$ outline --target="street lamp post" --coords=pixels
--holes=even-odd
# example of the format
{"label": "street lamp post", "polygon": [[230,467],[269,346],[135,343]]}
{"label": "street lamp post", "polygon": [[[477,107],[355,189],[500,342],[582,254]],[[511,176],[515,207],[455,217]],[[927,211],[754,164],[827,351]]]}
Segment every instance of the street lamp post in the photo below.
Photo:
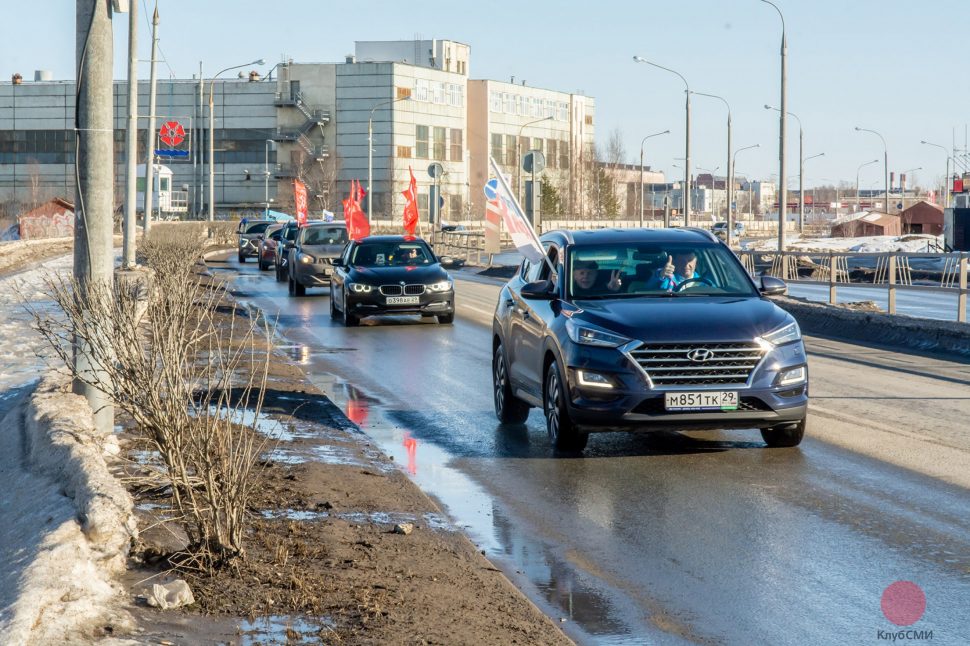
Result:
{"label": "street lamp post", "polygon": [[368,224],[370,225],[372,221],[372,205],[373,201],[372,192],[372,182],[373,168],[372,164],[373,142],[373,117],[375,110],[383,106],[392,104],[397,102],[411,99],[410,94],[399,98],[384,101],[378,103],[371,108],[368,123],[368,172],[367,195],[367,208]]}
{"label": "street lamp post", "polygon": [[947,149],[947,148],[941,145],[929,142],[925,140],[921,140],[921,144],[927,145],[939,148],[943,150],[946,156],[946,168],[944,178],[944,193],[943,197],[944,203],[944,208],[949,208],[949,196],[950,192],[949,188],[950,178],[950,162],[951,158]]}
{"label": "street lamp post", "polygon": [[860,172],[863,167],[876,163],[878,163],[878,158],[873,160],[860,164],[857,169],[856,190],[857,211],[859,210],[860,206],[859,180],[860,176]]}
{"label": "street lamp post", "polygon": [[685,228],[690,225],[691,202],[690,170],[691,166],[690,153],[690,125],[691,121],[690,112],[690,100],[691,92],[686,79],[679,73],[671,69],[646,60],[638,55],[633,57],[634,62],[643,63],[674,74],[678,76],[684,84],[685,88],[685,159],[684,170],[685,176],[683,192],[684,224]]}
{"label": "street lamp post", "polygon": [[259,59],[246,63],[225,68],[213,76],[210,82],[210,89],[208,106],[209,110],[209,189],[208,222],[214,221],[214,178],[215,174],[214,167],[214,83],[218,76],[227,71],[242,68],[251,65],[265,65],[264,59]]}
{"label": "street lamp post", "polygon": [[880,133],[874,130],[862,128],[856,125],[855,130],[862,132],[868,132],[877,135],[883,143],[884,149],[884,184],[885,188],[884,205],[884,210],[888,215],[889,211],[889,182],[888,159],[888,150],[885,139]]}
{"label": "street lamp post", "polygon": [[[732,177],[732,154],[731,150],[732,142],[732,117],[730,104],[723,97],[716,95],[697,92],[693,92],[693,94],[706,97],[718,99],[724,103],[727,109],[727,155],[726,182],[727,212],[727,219],[729,223],[732,219],[731,215],[733,198],[734,185],[729,183]],[[713,182],[711,187],[714,188]]]}
{"label": "street lamp post", "polygon": [[[785,23],[783,14],[777,5],[769,0],[760,0],[770,5],[777,11],[782,23],[782,35],[780,52],[781,62],[780,104],[779,115],[779,214],[778,237],[778,250],[782,253],[785,249],[785,236],[787,201],[786,166],[785,158],[786,154],[787,82],[787,45]],[[787,263],[781,262],[782,279],[787,279]]]}
{"label": "street lamp post", "polygon": [[[738,153],[742,151],[755,148],[759,148],[761,144],[752,145],[740,148],[733,153],[731,163],[731,175],[730,180],[732,187],[734,186],[736,169],[736,158]],[[729,248],[732,244],[733,228],[734,225],[731,210],[729,208],[727,222],[726,243]],[[749,212],[751,208],[750,184],[749,187]]]}
{"label": "street lamp post", "polygon": [[[553,119],[552,115],[533,120],[526,123],[519,127],[516,139],[516,199],[522,202],[521,187],[521,175],[522,157],[520,140],[523,130],[527,127],[531,125]],[[535,188],[533,185],[533,192],[535,192]]]}
{"label": "street lamp post", "polygon": [[266,138],[264,146],[264,193],[265,211],[264,215],[268,216],[269,205],[268,186],[268,181],[270,174],[268,160],[269,147],[274,141]]}
{"label": "street lamp post", "polygon": [[665,134],[669,134],[669,129],[664,131],[645,136],[641,141],[640,154],[640,194],[639,217],[639,227],[642,228],[644,222],[643,218],[644,202],[644,145],[647,139]]}

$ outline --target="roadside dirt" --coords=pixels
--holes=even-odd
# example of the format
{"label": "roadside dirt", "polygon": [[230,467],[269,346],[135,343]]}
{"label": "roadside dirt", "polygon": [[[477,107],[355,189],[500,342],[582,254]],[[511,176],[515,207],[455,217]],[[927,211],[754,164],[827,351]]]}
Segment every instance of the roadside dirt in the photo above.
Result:
{"label": "roadside dirt", "polygon": [[[569,644],[570,640],[496,569],[391,460],[382,454],[324,394],[314,390],[298,367],[277,351],[267,388],[263,424],[268,440],[246,537],[246,556],[237,569],[209,577],[179,573],[191,586],[197,603],[181,610],[157,611],[134,601],[152,584],[175,577],[156,555],[179,543],[173,532],[158,524],[157,506],[166,504],[165,498],[133,490],[147,541],[138,548],[126,579],[132,597],[128,609],[141,627],[134,638],[143,643],[196,643],[491,644]],[[133,461],[139,445],[126,431],[123,443]],[[221,321],[247,313],[227,307]],[[413,524],[409,534],[395,533],[395,524]]]}

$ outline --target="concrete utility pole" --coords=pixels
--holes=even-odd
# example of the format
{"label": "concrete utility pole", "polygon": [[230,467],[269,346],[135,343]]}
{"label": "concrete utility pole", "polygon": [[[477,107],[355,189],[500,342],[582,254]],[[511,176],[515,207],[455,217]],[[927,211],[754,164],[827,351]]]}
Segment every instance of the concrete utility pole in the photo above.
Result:
{"label": "concrete utility pole", "polygon": [[[785,23],[783,14],[777,5],[769,0],[761,1],[770,5],[777,11],[782,23],[782,35],[780,52],[781,64],[781,81],[779,117],[779,198],[778,251],[784,251],[786,246],[785,236],[786,230],[787,195],[786,166],[786,130],[787,104],[787,43]],[[781,279],[788,279],[787,263],[783,261],[781,265]]]}
{"label": "concrete utility pole", "polygon": [[153,204],[154,182],[154,153],[156,105],[156,73],[157,51],[157,29],[159,22],[159,17],[156,0],[152,23],[152,39],[150,73],[150,90],[149,115],[146,136],[147,164],[146,162],[143,236],[146,240],[150,233]]}
{"label": "concrete utility pole", "polygon": [[128,115],[126,141],[126,191],[122,268],[129,269],[135,265],[135,238],[137,195],[137,125],[138,103],[137,58],[137,0],[129,5],[128,75]]}
{"label": "concrete utility pole", "polygon": [[[76,0],[76,76],[77,102],[75,132],[77,139],[74,275],[83,290],[89,287],[112,287],[113,243],[112,239],[114,171],[113,154],[113,41],[110,3],[105,0]],[[73,382],[73,391],[85,397],[94,413],[95,425],[100,432],[111,432],[114,420],[113,409],[106,393],[77,379]],[[83,340],[76,338],[74,351],[75,371],[105,381],[107,376],[98,370]]]}

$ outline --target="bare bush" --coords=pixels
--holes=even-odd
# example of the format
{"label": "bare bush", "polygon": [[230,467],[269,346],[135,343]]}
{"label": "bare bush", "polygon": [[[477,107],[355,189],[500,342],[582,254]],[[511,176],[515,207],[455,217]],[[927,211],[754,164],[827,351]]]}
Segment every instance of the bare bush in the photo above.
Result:
{"label": "bare bush", "polygon": [[205,247],[234,245],[239,221],[219,221],[215,222],[199,221],[184,221],[182,222],[161,222],[153,223],[148,238],[160,242],[166,242],[170,240],[182,241],[187,238],[191,238],[201,241]]}
{"label": "bare bush", "polygon": [[[268,367],[271,329],[248,317],[232,316],[221,330],[214,317],[226,295],[224,286],[201,283],[195,272],[203,243],[187,234],[179,239],[161,241],[150,238],[140,250],[155,273],[148,290],[145,281],[119,281],[114,288],[97,283],[83,287],[71,277],[57,276],[47,278],[46,290],[64,316],[33,309],[36,326],[78,380],[98,388],[129,416],[163,458],[174,507],[190,539],[190,551],[180,564],[205,571],[221,567],[244,555],[243,542],[246,510],[258,458],[265,441],[255,430],[255,421],[261,411]],[[91,358],[92,370],[74,368],[74,345],[82,346]]]}

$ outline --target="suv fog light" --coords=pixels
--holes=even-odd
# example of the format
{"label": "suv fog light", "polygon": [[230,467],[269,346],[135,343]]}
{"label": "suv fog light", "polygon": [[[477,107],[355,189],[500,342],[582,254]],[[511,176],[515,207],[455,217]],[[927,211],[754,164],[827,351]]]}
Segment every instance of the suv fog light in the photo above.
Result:
{"label": "suv fog light", "polygon": [[777,384],[781,386],[786,386],[804,382],[807,378],[806,368],[803,366],[783,371],[778,376]]}
{"label": "suv fog light", "polygon": [[609,389],[614,387],[609,378],[599,373],[577,370],[578,385],[582,386]]}

